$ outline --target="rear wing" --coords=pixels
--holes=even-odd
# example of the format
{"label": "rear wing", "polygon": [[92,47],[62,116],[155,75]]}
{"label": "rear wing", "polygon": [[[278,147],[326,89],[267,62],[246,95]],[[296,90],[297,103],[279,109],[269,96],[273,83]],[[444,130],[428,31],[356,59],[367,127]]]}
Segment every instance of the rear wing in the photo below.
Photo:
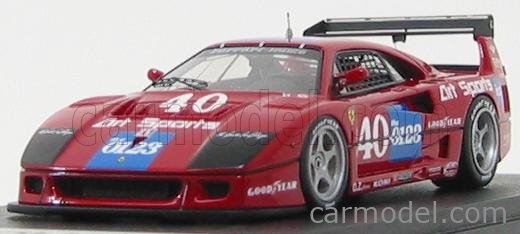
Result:
{"label": "rear wing", "polygon": [[371,18],[339,18],[325,19],[306,29],[302,35],[307,36],[330,37],[380,36],[391,36],[394,42],[405,42],[408,35],[433,35],[456,34],[472,34],[474,39],[478,44],[480,48],[480,65],[476,66],[454,65],[437,65],[438,69],[445,70],[472,71],[477,70],[481,75],[494,74],[505,75],[505,70],[502,64],[493,40],[494,34],[494,20],[492,15],[462,15],[458,16],[434,16],[412,17],[393,17]]}
{"label": "rear wing", "polygon": [[427,35],[450,34],[473,34],[475,41],[479,36],[494,37],[493,15],[469,15],[467,16],[445,16],[423,17],[398,17],[376,18],[336,18],[323,20],[305,30],[303,36],[310,36],[331,37],[350,36],[392,36],[393,42],[405,42],[408,35]]}

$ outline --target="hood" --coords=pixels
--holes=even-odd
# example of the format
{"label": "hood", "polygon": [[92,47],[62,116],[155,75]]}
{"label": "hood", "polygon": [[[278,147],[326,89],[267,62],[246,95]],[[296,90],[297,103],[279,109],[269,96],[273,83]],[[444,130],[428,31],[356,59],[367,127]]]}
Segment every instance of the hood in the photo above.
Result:
{"label": "hood", "polygon": [[[108,170],[174,172],[183,172],[191,170],[232,168],[236,169],[247,168],[248,163],[266,151],[273,157],[273,149],[286,146],[284,137],[276,137],[278,133],[285,129],[301,130],[301,123],[293,120],[279,121],[280,117],[286,118],[287,114],[300,115],[303,109],[309,108],[317,102],[317,96],[259,92],[225,92],[205,90],[197,91],[140,92],[123,96],[101,97],[86,99],[73,104],[49,118],[33,136],[23,156],[22,163],[23,168],[38,168],[78,170]],[[283,160],[290,155],[286,155],[272,161]]]}

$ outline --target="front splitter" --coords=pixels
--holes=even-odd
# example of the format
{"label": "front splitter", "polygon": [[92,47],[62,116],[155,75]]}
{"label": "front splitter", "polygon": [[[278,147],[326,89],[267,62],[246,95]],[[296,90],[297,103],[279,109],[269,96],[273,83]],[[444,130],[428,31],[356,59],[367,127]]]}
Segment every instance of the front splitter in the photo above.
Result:
{"label": "front splitter", "polygon": [[304,212],[307,207],[292,207],[272,208],[250,209],[235,209],[231,210],[221,209],[195,210],[154,209],[130,208],[95,207],[66,206],[40,205],[22,204],[15,202],[7,204],[7,212],[31,215],[79,215],[90,216],[94,215],[113,216],[157,216],[177,218],[191,218],[195,217],[200,218],[201,216],[212,217],[231,217],[235,218],[240,217],[244,218],[265,217],[284,215],[289,215]]}

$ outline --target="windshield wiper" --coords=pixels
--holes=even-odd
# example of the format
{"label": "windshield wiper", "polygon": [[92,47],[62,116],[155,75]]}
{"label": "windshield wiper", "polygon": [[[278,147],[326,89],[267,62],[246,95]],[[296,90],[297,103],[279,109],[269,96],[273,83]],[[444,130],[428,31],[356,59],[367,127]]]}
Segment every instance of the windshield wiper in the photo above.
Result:
{"label": "windshield wiper", "polygon": [[178,82],[188,86],[194,89],[200,90],[205,89],[209,86],[208,82],[201,80],[189,78],[184,78],[172,77],[170,78],[165,78],[157,81],[152,84],[153,87],[170,87],[174,84]]}

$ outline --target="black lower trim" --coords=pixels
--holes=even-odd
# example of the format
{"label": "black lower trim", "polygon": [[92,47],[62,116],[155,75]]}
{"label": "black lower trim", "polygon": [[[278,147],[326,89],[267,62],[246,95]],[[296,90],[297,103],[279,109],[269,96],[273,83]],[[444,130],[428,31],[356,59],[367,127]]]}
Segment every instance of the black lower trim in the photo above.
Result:
{"label": "black lower trim", "polygon": [[119,216],[155,216],[170,217],[191,218],[195,217],[199,218],[203,217],[222,218],[248,218],[260,216],[265,217],[276,215],[286,215],[300,213],[306,210],[305,206],[274,208],[245,209],[223,210],[218,209],[212,210],[183,210],[161,209],[124,208],[98,207],[59,206],[45,205],[30,205],[15,202],[7,204],[7,212],[31,215],[90,215],[94,214],[98,215]]}

